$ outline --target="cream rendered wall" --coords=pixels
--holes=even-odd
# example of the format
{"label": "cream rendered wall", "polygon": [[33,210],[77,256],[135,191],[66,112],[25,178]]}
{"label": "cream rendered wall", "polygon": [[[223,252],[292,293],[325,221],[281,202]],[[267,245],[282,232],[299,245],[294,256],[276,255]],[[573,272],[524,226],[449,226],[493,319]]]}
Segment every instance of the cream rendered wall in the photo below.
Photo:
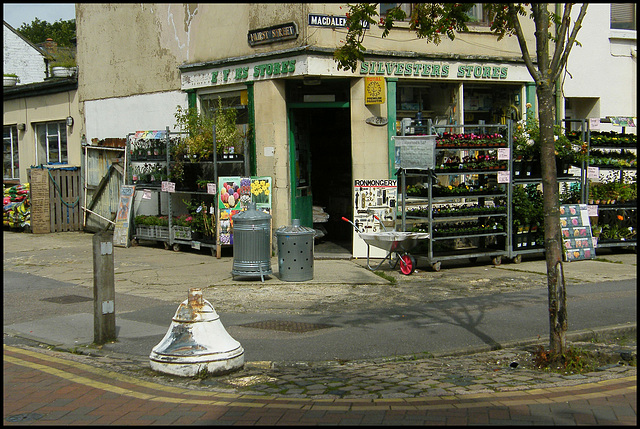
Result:
{"label": "cream rendered wall", "polygon": [[[423,39],[418,39],[414,31],[410,30],[407,23],[397,23],[396,27],[392,30],[386,38],[382,38],[383,28],[378,25],[372,25],[366,34],[363,44],[369,52],[376,51],[394,51],[430,55],[437,55],[444,58],[462,58],[470,56],[486,56],[490,58],[520,60],[522,56],[520,48],[516,37],[505,37],[500,41],[488,31],[487,27],[468,25],[469,32],[456,34],[454,41],[442,36],[441,44],[428,43]],[[331,48],[335,49],[341,45],[345,39],[347,30],[343,28],[330,29],[315,27],[307,27],[306,44]],[[339,16],[344,16],[348,10],[347,4],[327,4],[309,3],[307,13],[312,13]],[[528,43],[530,53],[535,54],[535,41],[533,20],[523,17],[521,24]]]}
{"label": "cream rendered wall", "polygon": [[[291,216],[291,209],[290,202],[291,190],[289,182],[289,144],[287,112],[285,98],[285,87],[284,80],[267,80],[254,83],[255,105],[255,131],[256,141],[257,175],[272,176],[272,223],[274,230],[283,225],[289,225]],[[273,156],[270,156],[271,148],[273,148]]]}
{"label": "cream rendered wall", "polygon": [[171,131],[178,131],[175,126],[176,122],[174,115],[179,104],[183,108],[187,108],[187,95],[181,91],[172,91],[167,92],[85,101],[84,108],[86,123],[86,135],[89,142],[93,138],[103,139],[113,137],[125,138],[128,133],[151,130],[164,130],[168,125]]}
{"label": "cream rendered wall", "polygon": [[373,126],[365,123],[365,119],[372,116],[387,117],[387,104],[365,105],[364,98],[364,78],[352,79],[350,93],[352,157],[352,171],[353,179],[388,179],[388,161],[387,126]]}
{"label": "cream rendered wall", "polygon": [[[305,29],[307,4],[299,3],[239,3],[235,4],[221,3],[213,4],[199,4],[193,16],[190,56],[188,63],[217,60],[226,58],[248,56],[305,45]],[[296,39],[278,42],[275,47],[271,44],[259,45],[252,47],[248,44],[247,37],[248,31],[282,24],[293,21],[297,24],[300,35]]]}
{"label": "cream rendered wall", "polygon": [[[612,116],[637,116],[637,32],[630,30],[610,30],[610,4],[590,3],[581,29],[577,37],[582,46],[574,46],[569,58],[563,88],[565,97],[588,97],[599,98],[599,117]],[[620,127],[612,127],[606,124],[601,124],[601,129],[620,131]],[[574,6],[574,19],[581,4]],[[635,128],[627,128],[626,132],[637,132]]]}
{"label": "cream rendered wall", "polygon": [[[58,121],[65,121],[68,116],[72,116],[77,121],[78,101],[77,90],[64,92],[4,101],[3,106],[3,124],[26,124],[26,131],[18,131],[19,161],[19,175],[21,182],[25,182],[27,178],[27,169],[36,164],[36,147],[35,124],[43,122]],[[81,146],[81,134],[79,125],[75,122],[72,127],[67,127],[67,134],[68,166],[80,166],[82,153]],[[39,163],[46,163],[46,161],[39,160]]]}

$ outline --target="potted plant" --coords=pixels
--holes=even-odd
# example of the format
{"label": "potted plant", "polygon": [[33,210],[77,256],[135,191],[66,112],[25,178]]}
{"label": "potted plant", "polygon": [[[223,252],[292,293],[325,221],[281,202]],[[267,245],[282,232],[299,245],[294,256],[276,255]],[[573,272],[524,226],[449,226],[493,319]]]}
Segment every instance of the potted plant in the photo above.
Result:
{"label": "potted plant", "polygon": [[16,85],[20,81],[19,77],[15,74],[11,73],[6,73],[8,74],[3,74],[3,87],[11,87]]}
{"label": "potted plant", "polygon": [[223,159],[230,159],[239,158],[243,152],[243,146],[244,136],[240,131],[236,124],[237,118],[237,112],[235,108],[224,108],[222,105],[222,100],[219,96],[218,101],[218,107],[215,112],[216,140],[216,148],[217,154],[221,154]]}
{"label": "potted plant", "polygon": [[77,68],[75,60],[68,58],[60,59],[55,61],[50,64],[52,76],[55,77],[71,77],[75,76],[77,72]]}

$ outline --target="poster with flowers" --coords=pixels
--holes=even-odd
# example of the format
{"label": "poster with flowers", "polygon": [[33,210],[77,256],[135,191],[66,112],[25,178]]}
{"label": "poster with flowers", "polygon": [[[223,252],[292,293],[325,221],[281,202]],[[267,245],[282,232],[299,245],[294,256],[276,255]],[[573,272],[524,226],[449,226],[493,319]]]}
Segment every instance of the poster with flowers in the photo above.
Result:
{"label": "poster with flowers", "polygon": [[251,188],[251,200],[256,203],[256,208],[261,209],[268,208],[270,211],[271,205],[271,177],[264,176],[260,177],[252,177],[250,186]]}
{"label": "poster with flowers", "polygon": [[572,204],[570,205],[560,205],[560,220],[563,243],[565,251],[565,261],[569,261],[591,259],[595,257],[595,245],[593,237],[588,212],[587,204]]}
{"label": "poster with flowers", "polygon": [[218,216],[218,239],[217,243],[220,245],[233,245],[233,216],[247,209],[250,202],[255,202],[257,210],[262,210],[270,214],[271,210],[271,177],[265,176],[257,176],[247,177],[234,176],[230,177],[218,177],[218,190],[217,205],[219,213]]}

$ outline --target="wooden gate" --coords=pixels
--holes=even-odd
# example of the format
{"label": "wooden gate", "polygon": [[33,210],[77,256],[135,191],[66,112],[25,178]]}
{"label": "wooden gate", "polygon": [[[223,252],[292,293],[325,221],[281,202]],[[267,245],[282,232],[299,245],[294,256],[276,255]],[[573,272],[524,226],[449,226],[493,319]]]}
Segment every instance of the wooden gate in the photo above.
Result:
{"label": "wooden gate", "polygon": [[31,184],[31,225],[33,233],[43,233],[73,231],[80,231],[82,227],[81,205],[80,201],[82,192],[80,169],[77,167],[55,168],[42,167],[29,169],[29,180]]}

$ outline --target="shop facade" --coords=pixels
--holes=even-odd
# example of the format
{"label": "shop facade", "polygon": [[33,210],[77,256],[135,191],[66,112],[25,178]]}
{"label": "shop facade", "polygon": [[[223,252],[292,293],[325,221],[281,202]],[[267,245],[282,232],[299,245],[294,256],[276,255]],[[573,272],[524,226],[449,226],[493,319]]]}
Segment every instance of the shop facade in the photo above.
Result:
{"label": "shop facade", "polygon": [[229,100],[236,99],[247,111],[239,116],[255,131],[250,143],[251,174],[273,176],[273,225],[286,225],[296,218],[304,225],[312,226],[313,206],[322,207],[329,216],[327,240],[351,242],[352,228],[340,218],[353,215],[353,187],[356,180],[395,179],[393,136],[405,133],[416,133],[416,129],[401,128],[418,117],[435,125],[484,124],[505,124],[508,119],[519,120],[525,116],[527,102],[535,107],[535,93],[531,77],[523,64],[514,62],[446,60],[435,58],[407,58],[400,51],[388,56],[371,56],[361,63],[356,72],[340,70],[329,52],[321,49],[297,48],[249,59],[243,58],[181,66],[181,89],[187,93],[191,105],[206,111],[218,97]]}

